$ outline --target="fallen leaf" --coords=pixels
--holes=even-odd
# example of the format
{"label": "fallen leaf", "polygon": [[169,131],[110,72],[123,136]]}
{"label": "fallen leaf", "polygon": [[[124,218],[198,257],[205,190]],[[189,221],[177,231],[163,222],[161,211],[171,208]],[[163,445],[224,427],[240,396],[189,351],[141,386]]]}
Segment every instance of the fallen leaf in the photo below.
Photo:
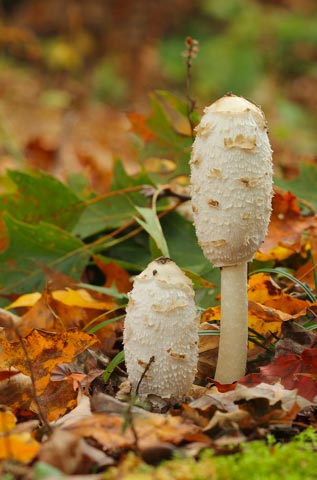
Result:
{"label": "fallen leaf", "polygon": [[317,220],[316,216],[306,216],[302,215],[298,205],[296,196],[289,192],[282,194],[276,191],[272,203],[273,209],[267,235],[259,251],[255,256],[256,260],[265,261],[272,259],[282,260],[295,253],[299,253],[303,245],[302,235],[304,231],[311,227],[316,225]]}
{"label": "fallen leaf", "polygon": [[301,354],[305,349],[310,348],[317,346],[317,335],[312,331],[307,330],[293,322],[288,322],[282,325],[282,337],[276,342],[275,349],[275,356],[278,357],[290,353]]}
{"label": "fallen leaf", "polygon": [[85,308],[99,310],[111,310],[115,305],[113,301],[103,302],[95,299],[87,290],[81,289],[74,290],[69,288],[65,290],[57,290],[52,293],[52,298],[68,306],[72,306],[81,308]]}
{"label": "fallen leaf", "polygon": [[[83,332],[73,330],[56,334],[46,333],[34,330],[21,341],[12,343],[8,342],[6,338],[0,338],[0,343],[3,349],[0,355],[0,363],[9,367],[14,367],[26,375],[33,375],[35,379],[35,385],[38,396],[44,391],[50,381],[50,374],[54,367],[59,363],[70,362],[80,353],[91,346],[96,342],[96,338]],[[23,341],[24,346],[20,343]]]}
{"label": "fallen leaf", "polygon": [[10,410],[6,409],[4,410],[0,409],[0,434],[8,432],[14,429],[16,425],[16,418],[15,416]]}
{"label": "fallen leaf", "polygon": [[65,430],[55,430],[47,442],[42,445],[38,456],[39,460],[53,466],[59,470],[69,475],[78,473],[82,474],[86,473],[86,474],[90,473],[92,468],[99,468],[114,464],[114,460],[107,456],[102,450],[95,448],[87,443],[84,438],[81,438],[74,434]]}
{"label": "fallen leaf", "polygon": [[249,301],[255,302],[278,310],[291,315],[295,315],[302,311],[304,311],[312,304],[308,301],[299,299],[285,293],[274,283],[269,275],[265,273],[258,273],[260,274],[250,275],[248,283],[248,297]]}
{"label": "fallen leaf", "polygon": [[34,305],[41,297],[41,293],[37,292],[36,292],[28,294],[24,294],[20,296],[13,302],[6,307],[7,310],[19,308],[24,307],[30,307]]}
{"label": "fallen leaf", "polygon": [[28,463],[34,459],[38,453],[40,447],[39,443],[35,441],[30,432],[24,432],[19,434],[11,433],[6,436],[0,436],[0,460],[14,460],[18,462],[24,463]]}
{"label": "fallen leaf", "polygon": [[64,382],[50,382],[42,393],[37,396],[37,401],[35,401],[33,397],[29,407],[32,412],[38,413],[38,403],[40,406],[42,415],[43,415],[49,423],[55,421],[77,406],[77,401],[78,393],[74,390],[72,381]]}
{"label": "fallen leaf", "polygon": [[248,375],[239,380],[239,384],[250,386],[263,382],[270,384],[274,384],[279,382],[288,390],[292,390],[296,389],[300,396],[312,402],[313,402],[317,395],[317,348],[309,348],[304,350],[301,354],[288,354],[280,356],[271,363],[260,368],[260,373],[256,374]]}
{"label": "fallen leaf", "polygon": [[251,387],[238,383],[234,388],[225,392],[221,392],[212,387],[208,393],[193,401],[188,405],[183,405],[183,415],[196,423],[216,441],[221,437],[221,443],[229,443],[237,437],[239,438],[256,427],[264,427],[268,425],[272,422],[287,423],[291,423],[300,409],[308,405],[307,401],[297,395],[297,389],[290,391],[279,384],[269,385],[262,383]]}
{"label": "fallen leaf", "polygon": [[[199,353],[196,378],[198,382],[203,382],[209,377],[213,378],[215,372],[218,354],[219,340],[219,335],[199,335]],[[207,331],[218,333],[219,331],[219,326],[211,324],[203,320],[199,327],[200,331]],[[211,312],[211,309],[208,309],[204,312],[202,320],[206,318],[211,318],[214,312]]]}
{"label": "fallen leaf", "polygon": [[33,416],[33,414],[30,410],[30,406],[33,399],[33,395],[31,382],[30,377],[17,372],[17,373],[14,377],[0,381],[0,392],[1,402],[10,408],[11,410],[16,416],[23,417]]}
{"label": "fallen leaf", "polygon": [[[146,412],[145,415],[139,414],[133,415],[133,429],[136,434],[139,449],[144,449],[162,442],[169,443],[177,445],[184,442],[199,441],[205,442],[206,446],[210,443],[208,438],[201,433],[201,429],[192,423],[185,420],[180,417],[175,417]],[[105,451],[113,451],[119,449],[135,448],[136,438],[128,422],[127,428],[124,428],[126,420],[125,415],[117,414],[108,414],[94,413],[92,417],[83,420],[76,425],[70,425],[65,429],[83,438],[91,438],[98,442]]]}
{"label": "fallen leaf", "polygon": [[129,292],[132,288],[132,284],[130,276],[126,270],[125,270],[116,263],[117,262],[111,261],[107,263],[102,260],[99,256],[94,256],[94,260],[99,269],[102,271],[105,277],[104,287],[112,287],[114,283],[119,293],[125,293]]}

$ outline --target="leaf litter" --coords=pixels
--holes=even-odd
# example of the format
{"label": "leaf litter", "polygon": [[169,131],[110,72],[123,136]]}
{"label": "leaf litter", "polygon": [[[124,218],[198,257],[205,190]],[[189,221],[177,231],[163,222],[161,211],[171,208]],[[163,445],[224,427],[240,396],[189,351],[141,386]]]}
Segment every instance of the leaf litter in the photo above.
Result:
{"label": "leaf litter", "polygon": [[[7,228],[1,227],[4,248],[0,276],[4,303],[0,313],[0,362],[1,426],[0,442],[4,473],[10,470],[13,459],[23,470],[13,470],[18,478],[43,470],[52,476],[64,474],[70,477],[102,478],[92,472],[123,465],[131,451],[148,464],[157,464],[176,455],[187,455],[197,458],[204,450],[212,448],[216,454],[239,450],[241,442],[264,440],[270,435],[288,440],[308,426],[317,427],[316,403],[317,391],[317,354],[315,286],[312,275],[307,282],[312,293],[308,297],[296,282],[298,272],[302,272],[301,281],[305,282],[305,266],[312,261],[311,253],[315,252],[314,233],[317,225],[315,213],[305,214],[294,194],[275,192],[272,220],[268,235],[251,268],[260,272],[249,276],[249,351],[247,375],[232,385],[221,385],[213,380],[219,340],[219,277],[216,271],[207,274],[209,268],[197,246],[191,222],[176,211],[184,200],[172,183],[172,176],[187,174],[188,147],[191,143],[190,131],[177,133],[158,94],[153,100],[153,111],[148,118],[137,115],[131,116],[131,123],[144,143],[143,159],[149,170],[129,176],[119,162],[115,165],[112,177],[111,196],[95,195],[90,189],[73,191],[68,184],[61,184],[47,176],[11,173],[18,194],[6,194],[2,199],[2,208],[10,212],[2,217]],[[179,405],[164,403],[153,412],[130,395],[122,355],[122,335],[127,291],[131,289],[133,275],[141,270],[151,257],[167,246],[194,282],[198,304],[201,310],[199,357],[197,377],[186,401]],[[43,201],[36,187],[40,181],[42,188],[51,189],[64,198],[65,213],[46,207],[36,210],[37,201]],[[157,183],[165,183],[154,207],[141,190],[150,185],[155,196]],[[174,164],[173,170],[153,160],[153,150]],[[15,217],[15,210],[26,201],[27,196],[31,196],[32,211],[20,209],[20,217]],[[182,114],[182,106],[166,94],[163,100]],[[26,250],[22,247],[36,235],[40,237]],[[184,244],[192,254],[184,255],[179,249]],[[133,219],[137,212],[141,213],[146,222]],[[267,266],[275,270],[273,275],[264,271]],[[281,268],[293,275],[282,276]],[[43,249],[49,238],[51,242],[49,248]],[[170,148],[177,138],[177,149]],[[183,237],[174,236],[177,228]]]}

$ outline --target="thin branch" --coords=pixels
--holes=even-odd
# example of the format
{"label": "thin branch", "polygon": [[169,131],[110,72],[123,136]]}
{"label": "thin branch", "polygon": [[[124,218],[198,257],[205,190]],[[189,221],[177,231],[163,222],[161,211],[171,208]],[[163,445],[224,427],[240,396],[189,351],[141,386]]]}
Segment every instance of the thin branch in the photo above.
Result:
{"label": "thin branch", "polygon": [[191,95],[192,70],[192,64],[194,57],[195,59],[199,50],[199,42],[195,39],[194,39],[189,36],[185,39],[186,49],[182,54],[185,58],[186,72],[186,96],[188,104],[187,107],[187,114],[190,126],[192,139],[194,139],[194,124],[192,118],[192,114],[196,107],[196,101]]}
{"label": "thin branch", "polygon": [[155,360],[155,358],[153,355],[149,360],[149,361],[146,366],[138,382],[136,389],[136,396],[138,395],[139,389],[143,380],[151,365]]}
{"label": "thin branch", "polygon": [[27,367],[30,373],[31,385],[33,399],[38,411],[39,418],[41,423],[45,428],[47,433],[50,434],[52,433],[52,429],[44,414],[40,403],[37,394],[36,385],[36,381],[33,368],[32,362],[30,358],[24,341],[21,335],[18,327],[12,323],[13,329],[18,339],[25,356],[26,360]]}

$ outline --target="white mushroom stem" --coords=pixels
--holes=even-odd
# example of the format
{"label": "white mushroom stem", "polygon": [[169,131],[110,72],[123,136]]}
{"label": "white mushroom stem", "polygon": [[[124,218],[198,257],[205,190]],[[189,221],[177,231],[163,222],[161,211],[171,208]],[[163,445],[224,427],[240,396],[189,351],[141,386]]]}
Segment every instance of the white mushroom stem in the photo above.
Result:
{"label": "white mushroom stem", "polygon": [[[248,320],[247,279],[247,261],[233,266],[221,267],[221,332],[218,357],[215,380],[227,384],[231,383],[244,376],[246,367],[247,350],[248,340]],[[234,341],[234,351],[232,347]]]}

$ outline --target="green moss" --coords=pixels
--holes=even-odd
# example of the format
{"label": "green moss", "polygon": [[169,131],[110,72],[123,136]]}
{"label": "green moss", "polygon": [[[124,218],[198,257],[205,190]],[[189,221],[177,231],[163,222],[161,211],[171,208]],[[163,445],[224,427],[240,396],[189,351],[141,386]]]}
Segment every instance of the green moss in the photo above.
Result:
{"label": "green moss", "polygon": [[244,445],[241,453],[216,457],[211,450],[205,450],[198,461],[191,458],[181,459],[177,458],[164,462],[156,468],[146,465],[132,453],[128,455],[125,461],[118,467],[110,469],[105,476],[105,480],[213,480],[279,480],[283,478],[290,480],[316,480],[316,459],[317,437],[315,431],[311,428],[301,434],[288,444],[275,443],[274,439],[269,437],[267,443],[260,441],[255,441]]}

